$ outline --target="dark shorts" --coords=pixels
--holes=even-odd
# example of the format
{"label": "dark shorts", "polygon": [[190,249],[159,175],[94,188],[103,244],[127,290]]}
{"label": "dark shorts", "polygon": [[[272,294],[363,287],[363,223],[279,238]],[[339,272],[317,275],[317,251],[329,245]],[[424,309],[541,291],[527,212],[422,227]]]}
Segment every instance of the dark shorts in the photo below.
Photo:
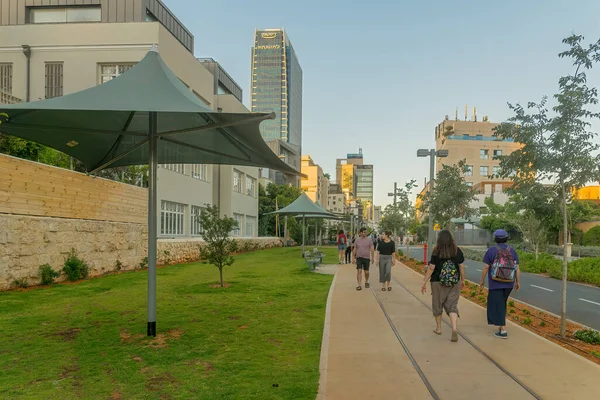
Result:
{"label": "dark shorts", "polygon": [[368,271],[370,266],[370,259],[366,258],[357,258],[356,261],[356,268],[358,269],[362,269],[366,271]]}

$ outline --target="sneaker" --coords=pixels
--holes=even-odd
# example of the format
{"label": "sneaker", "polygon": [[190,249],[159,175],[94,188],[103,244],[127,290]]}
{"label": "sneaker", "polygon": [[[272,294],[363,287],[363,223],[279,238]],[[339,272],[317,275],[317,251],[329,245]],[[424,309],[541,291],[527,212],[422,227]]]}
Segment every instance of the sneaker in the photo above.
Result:
{"label": "sneaker", "polygon": [[369,283],[365,283],[365,288],[370,288],[370,284]]}
{"label": "sneaker", "polygon": [[498,338],[507,339],[508,337],[508,336],[507,332],[504,332],[498,331],[494,333],[494,336]]}

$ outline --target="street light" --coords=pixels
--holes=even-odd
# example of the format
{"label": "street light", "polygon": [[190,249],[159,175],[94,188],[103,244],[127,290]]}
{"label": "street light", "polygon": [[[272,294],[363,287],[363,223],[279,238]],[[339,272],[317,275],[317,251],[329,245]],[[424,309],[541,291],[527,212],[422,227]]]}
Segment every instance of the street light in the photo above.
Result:
{"label": "street light", "polygon": [[[417,153],[417,157],[430,157],[430,181],[429,197],[431,202],[434,187],[435,161],[436,157],[444,158],[448,156],[448,150],[440,150],[436,151],[435,149],[418,149]],[[431,260],[431,253],[435,243],[434,239],[433,220],[431,212],[429,212],[428,231],[428,242],[427,261]]]}

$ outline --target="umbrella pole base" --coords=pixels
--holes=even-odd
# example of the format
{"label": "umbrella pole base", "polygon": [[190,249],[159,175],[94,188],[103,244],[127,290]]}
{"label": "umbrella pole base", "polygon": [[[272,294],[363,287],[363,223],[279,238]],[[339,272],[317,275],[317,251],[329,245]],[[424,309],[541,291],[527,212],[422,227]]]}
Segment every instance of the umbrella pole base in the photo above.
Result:
{"label": "umbrella pole base", "polygon": [[147,325],[147,336],[156,337],[156,322],[148,322]]}

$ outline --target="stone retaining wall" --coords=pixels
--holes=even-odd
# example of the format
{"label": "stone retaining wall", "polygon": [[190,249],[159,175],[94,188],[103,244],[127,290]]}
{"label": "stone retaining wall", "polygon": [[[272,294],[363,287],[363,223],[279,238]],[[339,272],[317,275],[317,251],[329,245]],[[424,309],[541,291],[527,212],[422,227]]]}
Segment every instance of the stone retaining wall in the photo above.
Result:
{"label": "stone retaining wall", "polygon": [[[137,268],[147,255],[147,228],[145,224],[85,220],[77,219],[26,216],[20,215],[0,214],[0,290],[10,289],[16,279],[27,279],[30,285],[40,284],[38,272],[40,265],[49,264],[56,272],[62,269],[65,257],[70,250],[75,249],[80,257],[88,263],[92,277],[116,270],[117,259],[121,262],[125,270]],[[198,246],[204,242],[198,238],[184,238],[180,239],[158,239],[158,254],[159,264],[168,264],[197,261],[199,257]],[[282,242],[277,238],[239,238],[239,245],[242,252],[282,246]],[[65,280],[64,273],[57,281]]]}

